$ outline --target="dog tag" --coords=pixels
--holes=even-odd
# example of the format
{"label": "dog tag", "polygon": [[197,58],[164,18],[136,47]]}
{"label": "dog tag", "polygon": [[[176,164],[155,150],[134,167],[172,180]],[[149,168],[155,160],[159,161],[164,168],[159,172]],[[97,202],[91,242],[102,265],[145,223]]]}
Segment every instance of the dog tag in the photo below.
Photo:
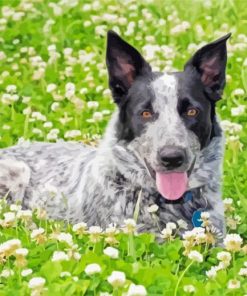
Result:
{"label": "dog tag", "polygon": [[201,219],[201,215],[202,211],[200,210],[196,210],[193,214],[192,218],[192,222],[194,227],[201,227],[202,223]]}

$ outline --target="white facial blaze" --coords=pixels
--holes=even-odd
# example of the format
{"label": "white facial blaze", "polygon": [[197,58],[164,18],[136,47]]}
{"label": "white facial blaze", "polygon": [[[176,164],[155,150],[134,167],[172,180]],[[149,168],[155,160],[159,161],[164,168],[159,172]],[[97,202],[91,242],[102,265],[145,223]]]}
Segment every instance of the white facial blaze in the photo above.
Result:
{"label": "white facial blaze", "polygon": [[185,134],[186,134],[186,130],[184,125],[179,115],[177,110],[178,100],[178,92],[177,81],[174,75],[164,74],[152,83],[152,87],[155,94],[155,98],[153,106],[155,112],[159,113],[159,118],[155,124],[159,139],[163,139],[161,145],[176,145],[181,147],[185,147],[187,146]]}

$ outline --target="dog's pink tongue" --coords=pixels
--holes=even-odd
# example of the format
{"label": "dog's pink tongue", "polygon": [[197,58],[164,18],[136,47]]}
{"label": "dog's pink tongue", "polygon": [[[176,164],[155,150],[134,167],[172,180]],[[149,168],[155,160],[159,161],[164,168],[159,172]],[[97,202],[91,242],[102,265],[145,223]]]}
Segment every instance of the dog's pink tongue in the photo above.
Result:
{"label": "dog's pink tongue", "polygon": [[176,172],[172,173],[166,173],[156,172],[156,185],[159,192],[165,199],[172,200],[176,200],[180,198],[184,193],[187,189],[187,185],[188,181],[187,173],[180,173]]}

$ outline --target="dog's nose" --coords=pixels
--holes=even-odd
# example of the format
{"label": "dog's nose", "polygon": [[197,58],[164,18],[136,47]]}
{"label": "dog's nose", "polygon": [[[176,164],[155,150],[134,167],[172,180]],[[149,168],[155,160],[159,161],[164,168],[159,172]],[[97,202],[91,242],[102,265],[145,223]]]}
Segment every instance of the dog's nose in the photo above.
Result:
{"label": "dog's nose", "polygon": [[185,150],[179,147],[165,146],[159,152],[159,157],[161,164],[165,167],[170,170],[176,168],[180,167],[184,162],[185,160]]}

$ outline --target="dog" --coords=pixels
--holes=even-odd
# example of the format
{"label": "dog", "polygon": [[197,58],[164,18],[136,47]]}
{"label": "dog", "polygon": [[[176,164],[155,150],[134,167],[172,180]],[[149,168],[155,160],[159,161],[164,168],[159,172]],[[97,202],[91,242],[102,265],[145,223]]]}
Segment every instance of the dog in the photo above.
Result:
{"label": "dog", "polygon": [[[187,223],[189,229],[200,226],[200,216],[203,211],[208,212],[219,238],[223,238],[225,234],[224,209],[221,197],[221,181],[224,150],[224,136],[215,112],[216,102],[221,98],[225,83],[225,75],[227,56],[226,43],[230,34],[200,48],[185,65],[183,71],[167,73],[154,72],[139,52],[113,31],[109,31],[107,39],[106,61],[109,77],[109,86],[117,107],[110,121],[103,139],[98,148],[94,148],[81,143],[60,141],[56,143],[43,143],[37,142],[10,147],[0,151],[0,194],[12,202],[19,200],[24,208],[44,208],[51,219],[61,219],[74,223],[83,221],[90,225],[99,225],[104,228],[111,223],[120,225],[128,218],[132,218],[138,202],[139,204],[138,222],[139,231],[159,233],[169,221],[176,223],[181,219]],[[150,213],[150,206],[157,204],[158,208],[157,213]]]}

